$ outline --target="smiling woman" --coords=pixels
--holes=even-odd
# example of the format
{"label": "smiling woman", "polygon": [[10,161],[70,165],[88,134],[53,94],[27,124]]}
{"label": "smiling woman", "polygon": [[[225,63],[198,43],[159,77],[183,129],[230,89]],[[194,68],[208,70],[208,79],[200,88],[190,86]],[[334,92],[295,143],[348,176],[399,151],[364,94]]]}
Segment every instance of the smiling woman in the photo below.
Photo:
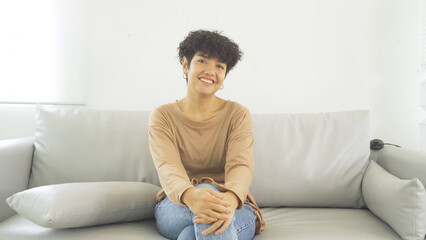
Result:
{"label": "smiling woman", "polygon": [[149,126],[150,148],[163,190],[158,193],[155,214],[159,233],[170,239],[217,239],[252,239],[255,233],[259,234],[266,227],[261,213],[249,191],[254,171],[253,148],[254,141],[250,113],[246,108],[235,102],[218,98],[215,94],[223,85],[227,74],[241,58],[241,52],[237,44],[217,32],[198,30],[190,33],[179,46],[179,56],[184,76],[187,82],[187,94],[185,98],[156,108],[151,114]]}
{"label": "smiling woman", "polygon": [[206,58],[217,58],[221,63],[226,65],[226,74],[231,70],[232,70],[239,60],[241,59],[242,53],[239,48],[239,46],[230,39],[222,36],[218,33],[213,33],[208,31],[200,30],[198,31],[190,32],[185,40],[180,43],[179,48],[179,58],[182,65],[185,58],[189,63],[198,51],[200,55]]}
{"label": "smiling woman", "polygon": [[206,95],[216,92],[223,84],[225,78],[227,65],[216,58],[209,57],[207,54],[198,51],[192,59],[191,63],[189,63],[186,57],[184,57],[182,63],[184,75],[186,76],[186,80],[188,84],[188,94],[195,94],[192,90],[197,91]]}

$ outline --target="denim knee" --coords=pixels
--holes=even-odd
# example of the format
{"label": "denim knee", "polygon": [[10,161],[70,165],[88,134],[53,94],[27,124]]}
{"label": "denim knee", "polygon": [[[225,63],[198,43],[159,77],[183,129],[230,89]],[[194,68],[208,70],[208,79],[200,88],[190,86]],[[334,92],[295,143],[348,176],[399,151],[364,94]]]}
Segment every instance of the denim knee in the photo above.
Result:
{"label": "denim knee", "polygon": [[194,226],[195,225],[191,224],[184,229],[182,231],[179,235],[177,239],[178,240],[196,240]]}
{"label": "denim knee", "polygon": [[161,235],[167,238],[172,239],[177,239],[180,233],[188,226],[193,225],[193,219],[194,215],[187,207],[183,206],[179,206],[174,204],[167,198],[166,198],[156,205],[155,210],[155,216],[157,228]]}

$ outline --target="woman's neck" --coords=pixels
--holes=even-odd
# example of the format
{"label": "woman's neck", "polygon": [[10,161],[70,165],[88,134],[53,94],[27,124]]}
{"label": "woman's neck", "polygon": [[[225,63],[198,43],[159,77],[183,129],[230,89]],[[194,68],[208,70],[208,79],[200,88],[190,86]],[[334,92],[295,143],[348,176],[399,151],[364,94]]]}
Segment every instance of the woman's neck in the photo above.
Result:
{"label": "woman's neck", "polygon": [[178,101],[178,105],[181,110],[185,115],[191,119],[198,121],[203,121],[212,117],[222,110],[226,102],[226,101],[222,99],[215,96],[207,98],[193,97],[189,95],[184,98]]}

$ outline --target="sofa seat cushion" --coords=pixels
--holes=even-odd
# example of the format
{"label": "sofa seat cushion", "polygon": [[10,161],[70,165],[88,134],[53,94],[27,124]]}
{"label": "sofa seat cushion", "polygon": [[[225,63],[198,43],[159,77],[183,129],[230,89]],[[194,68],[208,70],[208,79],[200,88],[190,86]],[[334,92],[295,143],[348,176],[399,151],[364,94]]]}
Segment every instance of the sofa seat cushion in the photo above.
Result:
{"label": "sofa seat cushion", "polygon": [[266,222],[267,226],[263,233],[254,239],[306,240],[310,240],[314,239],[319,240],[384,240],[401,240],[396,232],[385,223],[378,218],[367,209],[311,208],[263,208],[262,212]]}
{"label": "sofa seat cushion", "polygon": [[[387,225],[368,210],[364,209],[311,208],[263,208],[262,212],[267,223],[267,227],[261,235],[257,235],[254,239],[305,240],[319,239],[334,240],[400,240],[399,236]],[[119,240],[164,239],[157,231],[154,220],[115,224],[84,228],[70,229],[52,229],[41,227],[19,215],[16,215],[0,223],[0,239],[17,240],[31,240],[36,239],[55,240],[59,239],[64,240],[73,240],[88,239],[95,240],[99,239],[106,240]]]}
{"label": "sofa seat cushion", "polygon": [[142,221],[123,223],[98,226],[82,228],[68,229],[54,229],[42,227],[17,214],[6,220],[0,223],[0,239],[15,240],[33,240],[37,239],[50,240],[83,240],[87,239],[94,240],[140,240],[147,239],[151,240],[164,239],[157,231],[154,219]]}

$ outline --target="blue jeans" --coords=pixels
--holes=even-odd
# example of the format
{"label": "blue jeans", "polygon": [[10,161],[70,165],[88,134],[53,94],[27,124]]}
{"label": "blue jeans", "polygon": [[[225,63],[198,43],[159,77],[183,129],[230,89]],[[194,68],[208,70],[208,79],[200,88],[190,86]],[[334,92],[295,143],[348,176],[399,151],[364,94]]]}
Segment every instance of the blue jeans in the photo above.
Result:
{"label": "blue jeans", "polygon": [[[158,203],[155,208],[155,216],[157,224],[157,227],[161,235],[169,239],[188,240],[194,239],[199,240],[215,239],[234,240],[249,240],[254,237],[256,225],[256,217],[251,206],[246,203],[241,210],[236,210],[232,222],[224,232],[217,236],[213,235],[215,231],[204,237],[201,233],[212,224],[202,224],[192,223],[195,216],[188,207],[175,205],[167,198]],[[217,188],[210,184],[198,184],[196,188],[208,188],[219,191]]]}

